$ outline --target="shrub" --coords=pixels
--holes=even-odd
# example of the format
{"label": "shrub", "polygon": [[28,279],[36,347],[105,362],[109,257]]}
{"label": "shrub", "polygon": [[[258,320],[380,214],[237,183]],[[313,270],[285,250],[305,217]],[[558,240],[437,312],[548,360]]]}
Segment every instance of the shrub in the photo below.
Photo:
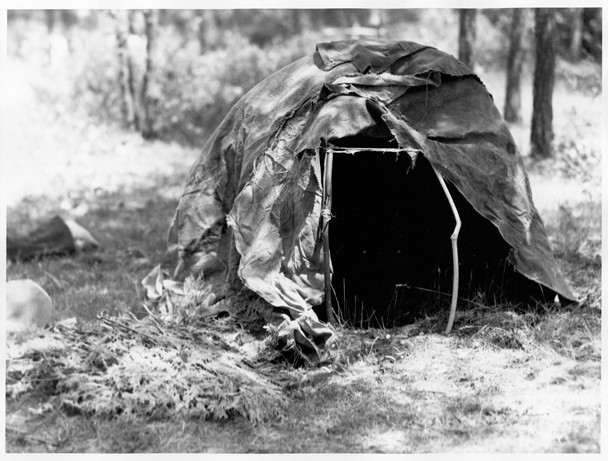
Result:
{"label": "shrub", "polygon": [[[161,28],[155,59],[155,68],[150,92],[154,102],[152,109],[153,127],[156,136],[162,139],[178,141],[190,145],[202,146],[205,136],[211,132],[223,118],[235,102],[250,89],[270,74],[294,60],[314,50],[315,37],[304,35],[263,47],[251,43],[238,33],[227,31],[224,38],[224,45],[201,54],[199,44],[194,41],[186,41],[172,28]],[[92,34],[87,44],[86,54],[89,58],[75,65],[73,75],[73,98],[77,105],[99,121],[121,121],[120,105],[121,99],[118,81],[118,65],[113,34]],[[136,87],[140,85],[144,58],[138,55],[135,49],[134,62]]]}
{"label": "shrub", "polygon": [[191,144],[202,145],[204,136],[214,129],[236,101],[254,86],[273,72],[306,53],[303,49],[302,40],[293,40],[263,48],[250,43],[243,37],[237,34],[232,34],[223,47],[201,54],[197,53],[198,46],[192,45],[166,52],[162,58],[162,63],[156,76],[159,92],[162,96],[155,114],[156,132],[161,138],[177,140]]}
{"label": "shrub", "polygon": [[113,35],[92,32],[88,34],[86,47],[81,50],[82,59],[73,59],[73,70],[71,75],[73,103],[77,110],[82,110],[94,119],[101,121],[119,122],[121,118],[121,99],[120,95],[118,62],[115,49],[115,39]]}

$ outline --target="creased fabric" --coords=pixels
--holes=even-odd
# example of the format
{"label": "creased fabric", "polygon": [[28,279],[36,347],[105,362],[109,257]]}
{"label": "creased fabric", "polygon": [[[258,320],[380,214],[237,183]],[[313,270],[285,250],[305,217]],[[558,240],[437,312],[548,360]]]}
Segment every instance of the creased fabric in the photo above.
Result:
{"label": "creased fabric", "polygon": [[528,178],[511,134],[483,84],[468,67],[441,51],[411,42],[376,42],[346,41],[318,44],[314,55],[301,59],[274,74],[256,86],[235,105],[205,145],[198,161],[191,169],[169,233],[169,254],[161,266],[167,277],[182,282],[186,276],[202,274],[204,281],[217,287],[219,301],[229,293],[231,281],[238,280],[272,305],[286,310],[296,324],[288,321],[290,334],[312,357],[319,356],[333,336],[331,328],[318,321],[311,307],[323,303],[323,256],[320,227],[322,192],[321,172],[317,150],[322,143],[368,132],[381,125],[403,148],[421,152],[436,170],[452,183],[479,213],[495,225],[506,242],[512,247],[512,263],[518,272],[570,300],[575,299],[558,270],[540,218],[533,204]]}

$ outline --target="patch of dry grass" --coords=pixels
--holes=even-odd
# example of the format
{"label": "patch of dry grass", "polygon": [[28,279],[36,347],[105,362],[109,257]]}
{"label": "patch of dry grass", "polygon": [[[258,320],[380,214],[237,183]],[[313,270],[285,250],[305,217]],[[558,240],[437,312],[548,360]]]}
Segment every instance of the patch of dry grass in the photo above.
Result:
{"label": "patch of dry grass", "polygon": [[191,421],[174,419],[150,421],[131,416],[117,419],[100,419],[82,415],[66,416],[62,411],[55,409],[40,415],[35,415],[31,412],[41,407],[31,396],[26,400],[21,400],[18,405],[9,401],[7,423],[6,441],[8,453],[31,453],[50,452],[73,453],[205,453],[238,453],[247,452],[256,432],[249,423],[243,420],[192,423]]}
{"label": "patch of dry grass", "polygon": [[243,340],[232,334],[237,327],[231,322],[209,319],[191,324],[165,322],[151,316],[138,320],[131,316],[108,317],[100,314],[98,322],[78,323],[73,319],[60,322],[49,332],[39,335],[28,332],[11,334],[7,366],[7,396],[15,400],[28,392],[44,392],[57,397],[56,402],[67,414],[85,414],[105,418],[140,416],[155,420],[179,417],[199,419],[223,419],[240,415],[256,423],[281,416],[281,389],[264,374],[263,362],[255,366],[250,364],[258,361],[257,350],[264,352],[264,342],[254,349],[241,347]]}
{"label": "patch of dry grass", "polygon": [[[347,348],[354,352],[348,365],[306,372],[307,377],[292,388],[286,419],[279,425],[266,426],[255,446],[256,451],[271,451],[283,445],[293,452],[389,452],[396,453],[457,451],[461,450],[504,452],[523,451],[540,452],[597,451],[599,431],[598,382],[599,362],[582,370],[572,358],[533,353],[511,348],[502,349],[480,342],[475,345],[464,343],[461,338],[432,334],[417,334],[411,329],[395,329],[390,331],[353,333]],[[289,435],[297,431],[301,436],[296,440],[288,440]]]}

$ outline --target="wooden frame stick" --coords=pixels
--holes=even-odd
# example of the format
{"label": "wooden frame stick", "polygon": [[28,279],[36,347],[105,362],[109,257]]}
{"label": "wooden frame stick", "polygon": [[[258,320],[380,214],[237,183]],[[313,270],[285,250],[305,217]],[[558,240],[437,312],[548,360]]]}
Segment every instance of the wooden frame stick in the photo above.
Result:
{"label": "wooden frame stick", "polygon": [[445,333],[449,334],[451,331],[455,317],[459,286],[459,264],[457,242],[458,237],[461,226],[461,222],[458,211],[451,195],[443,178],[439,172],[435,171],[435,173],[441,185],[450,205],[456,221],[456,225],[451,236],[453,263],[453,283],[451,307],[449,318]]}
{"label": "wooden frame stick", "polygon": [[324,195],[322,214],[323,236],[324,262],[325,301],[327,321],[331,324],[335,324],[335,319],[332,306],[331,271],[331,263],[329,241],[329,222],[331,218],[332,192],[333,156],[333,151],[330,149],[323,149],[325,152],[323,185]]}

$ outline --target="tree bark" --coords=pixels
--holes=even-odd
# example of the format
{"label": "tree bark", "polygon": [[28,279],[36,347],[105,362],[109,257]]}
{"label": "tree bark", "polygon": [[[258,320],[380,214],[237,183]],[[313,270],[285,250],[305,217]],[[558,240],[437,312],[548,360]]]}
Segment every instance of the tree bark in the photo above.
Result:
{"label": "tree bark", "polygon": [[290,10],[290,16],[292,29],[294,33],[294,34],[298,34],[302,32],[302,14],[300,9],[292,9],[294,10]]}
{"label": "tree bark", "polygon": [[45,11],[45,21],[47,28],[47,33],[50,35],[54,32],[56,20],[57,12],[57,10],[49,9],[43,11]]}
{"label": "tree bark", "polygon": [[473,69],[475,62],[475,55],[474,51],[476,38],[476,20],[477,10],[473,9],[459,9],[459,60],[468,66]]}
{"label": "tree bark", "polygon": [[512,19],[510,31],[510,42],[507,63],[507,71],[506,92],[504,112],[504,117],[507,122],[518,123],[522,121],[521,108],[521,76],[523,61],[522,38],[525,27],[522,15],[522,9],[514,8],[512,11]]}
{"label": "tree bark", "polygon": [[575,62],[580,60],[581,56],[582,49],[583,27],[583,8],[574,8],[572,12],[571,34],[570,39],[570,59]]}
{"label": "tree bark", "polygon": [[50,9],[45,11],[45,21],[47,29],[46,51],[46,55],[47,65],[51,66],[53,63],[53,54],[52,37],[55,31],[56,20],[57,14],[57,10]]}
{"label": "tree bark", "polygon": [[531,156],[541,159],[548,158],[552,156],[553,126],[553,115],[552,100],[555,77],[556,43],[556,24],[555,13],[553,9],[539,8],[535,12],[536,62],[533,87],[533,107],[531,137]]}
{"label": "tree bark", "polygon": [[144,10],[145,29],[146,41],[146,55],[145,68],[142,83],[140,99],[142,111],[141,118],[141,130],[142,136],[146,139],[153,137],[154,133],[152,114],[152,107],[154,103],[153,99],[150,94],[150,84],[154,69],[154,53],[156,46],[156,32],[158,20],[158,15],[156,10]]}
{"label": "tree bark", "polygon": [[220,21],[217,10],[202,10],[198,12],[199,23],[198,32],[198,37],[200,53],[202,54],[209,50],[217,48],[221,41],[221,28]]}
{"label": "tree bark", "polygon": [[[136,90],[135,73],[133,59],[128,43],[125,48],[126,52],[127,74],[128,91],[133,105],[133,116],[130,124],[136,131],[140,131],[140,113],[138,97]],[[128,35],[135,35],[134,18],[135,10],[129,10],[127,14]]]}
{"label": "tree bark", "polygon": [[121,111],[125,127],[129,129],[133,129],[135,125],[135,102],[133,98],[133,94],[130,89],[130,82],[132,82],[129,53],[127,39],[128,30],[126,24],[125,11],[112,11],[111,14],[115,21],[115,31],[117,43],[117,50],[119,65],[119,80],[121,99]]}

